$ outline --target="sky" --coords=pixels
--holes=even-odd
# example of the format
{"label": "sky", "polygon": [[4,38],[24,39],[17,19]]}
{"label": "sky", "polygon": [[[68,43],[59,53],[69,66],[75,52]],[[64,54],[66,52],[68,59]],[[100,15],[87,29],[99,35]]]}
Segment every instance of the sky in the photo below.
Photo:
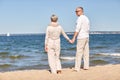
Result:
{"label": "sky", "polygon": [[11,34],[28,33],[45,33],[46,31],[47,26],[50,22],[50,18],[52,14],[53,14],[57,15],[59,19],[58,20],[59,23],[63,28],[65,32],[74,32],[75,30],[75,25],[77,17],[75,13],[75,11],[76,7],[81,6],[84,8],[84,14],[89,18],[90,22],[90,31],[120,31],[120,0],[0,0],[0,34],[13,33]]}

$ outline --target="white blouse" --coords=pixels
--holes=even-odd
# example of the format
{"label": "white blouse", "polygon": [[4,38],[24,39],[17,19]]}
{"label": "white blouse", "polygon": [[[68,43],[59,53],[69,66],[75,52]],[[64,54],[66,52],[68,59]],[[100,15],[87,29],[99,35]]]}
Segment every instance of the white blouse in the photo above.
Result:
{"label": "white blouse", "polygon": [[60,35],[62,34],[68,41],[69,39],[69,38],[64,31],[60,25],[56,26],[52,26],[50,25],[47,27],[45,41],[45,45],[49,44],[48,43],[49,38],[53,40],[60,39]]}

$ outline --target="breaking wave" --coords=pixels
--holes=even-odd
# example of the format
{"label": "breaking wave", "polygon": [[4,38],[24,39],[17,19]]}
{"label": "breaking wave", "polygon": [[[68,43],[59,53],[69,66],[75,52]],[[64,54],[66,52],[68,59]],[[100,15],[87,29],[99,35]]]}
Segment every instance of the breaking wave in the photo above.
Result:
{"label": "breaking wave", "polygon": [[60,59],[65,60],[74,60],[76,58],[74,57],[60,57]]}
{"label": "breaking wave", "polygon": [[110,56],[120,56],[120,53],[100,53],[97,55],[101,55]]}

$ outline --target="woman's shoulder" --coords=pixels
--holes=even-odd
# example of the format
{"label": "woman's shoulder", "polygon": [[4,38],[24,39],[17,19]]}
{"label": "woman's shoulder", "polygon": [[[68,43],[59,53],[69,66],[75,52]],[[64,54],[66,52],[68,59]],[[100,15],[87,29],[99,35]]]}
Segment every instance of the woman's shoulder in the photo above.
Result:
{"label": "woman's shoulder", "polygon": [[59,24],[58,27],[61,28],[63,27]]}
{"label": "woman's shoulder", "polygon": [[61,25],[55,26],[49,25],[48,24],[47,29],[57,29],[61,30],[62,28],[62,26]]}

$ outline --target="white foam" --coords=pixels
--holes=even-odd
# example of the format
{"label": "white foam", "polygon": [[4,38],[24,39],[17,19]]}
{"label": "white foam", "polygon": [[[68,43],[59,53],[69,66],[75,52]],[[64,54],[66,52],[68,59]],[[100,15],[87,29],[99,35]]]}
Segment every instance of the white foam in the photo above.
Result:
{"label": "white foam", "polygon": [[74,57],[60,57],[60,59],[69,60],[74,60],[76,58]]}
{"label": "white foam", "polygon": [[98,53],[100,54],[108,56],[120,56],[120,53]]}

